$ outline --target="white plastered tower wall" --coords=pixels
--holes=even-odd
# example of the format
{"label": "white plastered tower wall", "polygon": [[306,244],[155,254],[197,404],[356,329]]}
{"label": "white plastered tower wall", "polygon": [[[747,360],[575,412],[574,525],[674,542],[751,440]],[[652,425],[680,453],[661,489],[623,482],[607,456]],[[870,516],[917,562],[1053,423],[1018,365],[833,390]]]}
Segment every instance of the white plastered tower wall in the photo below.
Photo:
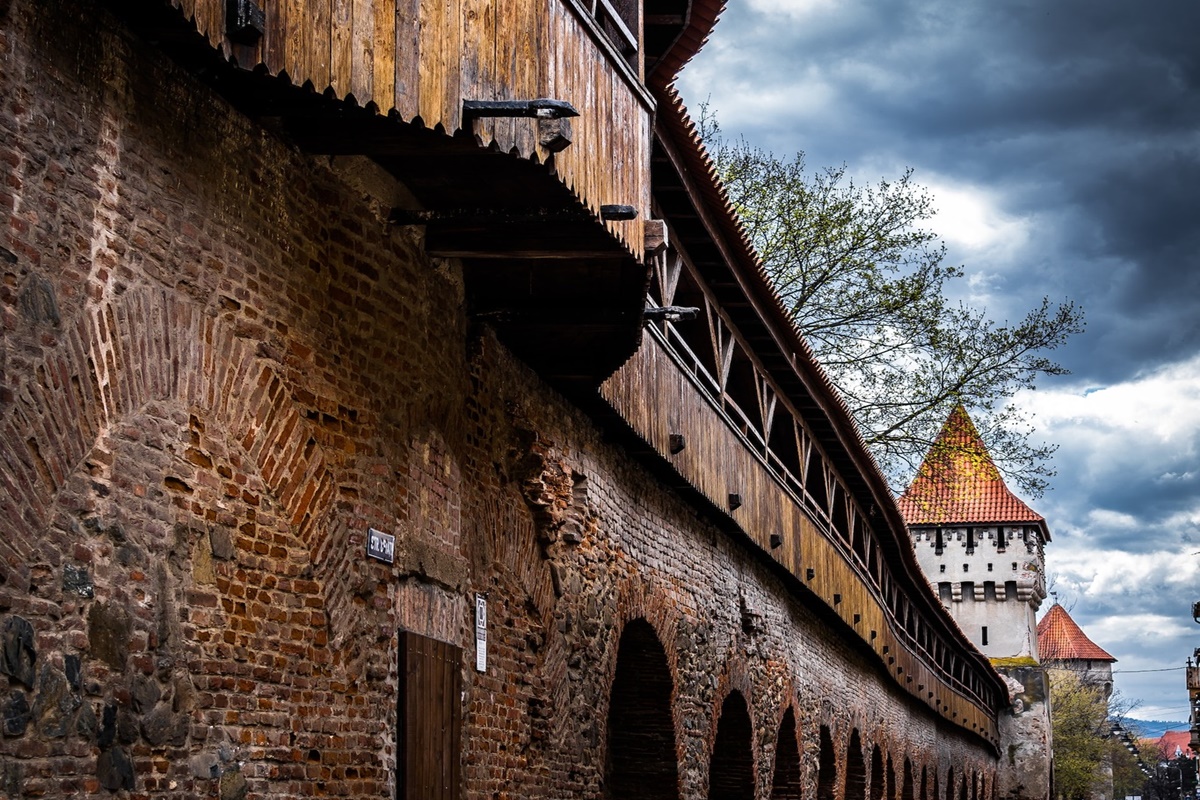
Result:
{"label": "white plastered tower wall", "polygon": [[987,525],[979,526],[914,527],[911,532],[918,560],[925,575],[961,629],[984,654],[993,659],[1024,658],[1039,660],[1036,629],[1036,614],[1046,596],[1044,560],[1044,536],[1037,525]]}

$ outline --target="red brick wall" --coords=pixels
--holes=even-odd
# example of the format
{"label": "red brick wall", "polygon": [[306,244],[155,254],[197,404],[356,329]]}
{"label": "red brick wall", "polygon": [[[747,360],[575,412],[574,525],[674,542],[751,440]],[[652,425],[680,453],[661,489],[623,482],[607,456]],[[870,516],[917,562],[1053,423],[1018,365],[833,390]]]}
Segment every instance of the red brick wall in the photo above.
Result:
{"label": "red brick wall", "polygon": [[[805,796],[816,791],[818,726],[830,725],[840,754],[857,728],[866,749],[878,744],[898,764],[992,776],[993,754],[912,705],[761,562],[643,469],[482,330],[467,324],[460,267],[424,257],[418,232],[385,223],[396,185],[371,164],[306,156],[253,124],[91,4],[17,0],[0,15],[0,535],[0,786],[15,796],[63,796],[131,787],[134,796],[385,797],[395,784],[396,630],[401,627],[464,647],[463,797],[602,797],[608,699],[623,624],[645,617],[662,641],[674,682],[673,711],[683,796],[704,795],[718,711],[731,690],[745,697],[754,731],[754,776],[760,797],[770,793],[775,735],[789,707],[797,720]],[[475,673],[472,598],[486,592],[490,611],[488,672]],[[398,535],[394,567],[362,558],[368,525]]]}

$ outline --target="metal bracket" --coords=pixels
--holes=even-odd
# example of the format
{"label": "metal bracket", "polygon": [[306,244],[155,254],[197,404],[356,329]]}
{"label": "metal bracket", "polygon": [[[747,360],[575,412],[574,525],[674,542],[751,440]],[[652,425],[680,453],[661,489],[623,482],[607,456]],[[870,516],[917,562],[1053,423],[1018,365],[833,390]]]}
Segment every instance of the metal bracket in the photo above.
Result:
{"label": "metal bracket", "polygon": [[655,322],[664,321],[673,322],[693,320],[697,318],[699,313],[699,307],[666,306],[648,308],[644,310],[644,317],[646,321]]}
{"label": "metal bracket", "polygon": [[544,207],[510,208],[465,208],[430,210],[414,210],[396,207],[392,209],[387,220],[391,224],[409,226],[427,225],[442,222],[487,222],[497,224],[547,224],[591,221],[595,218],[584,209]]}
{"label": "metal bracket", "polygon": [[226,31],[229,38],[233,41],[253,46],[265,33],[265,11],[260,5],[252,0],[227,0],[226,7]]}
{"label": "metal bracket", "polygon": [[483,117],[518,117],[544,119],[554,119],[579,116],[579,112],[567,101],[547,98],[541,98],[530,100],[463,100],[463,116],[469,119]]}
{"label": "metal bracket", "polygon": [[631,220],[637,218],[637,211],[632,205],[614,204],[606,204],[600,206],[600,218],[606,221],[618,221]]}

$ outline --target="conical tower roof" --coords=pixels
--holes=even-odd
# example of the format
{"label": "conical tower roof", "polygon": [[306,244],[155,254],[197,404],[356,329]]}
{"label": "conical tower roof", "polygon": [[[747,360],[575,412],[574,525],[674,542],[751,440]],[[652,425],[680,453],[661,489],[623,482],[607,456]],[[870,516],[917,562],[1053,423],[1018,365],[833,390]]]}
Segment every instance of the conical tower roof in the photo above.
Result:
{"label": "conical tower roof", "polygon": [[1044,518],[1032,510],[1009,490],[965,408],[960,403],[952,411],[911,484],[897,502],[908,526],[1002,524],[1038,524],[1045,541],[1050,539]]}
{"label": "conical tower roof", "polygon": [[1116,659],[1089,639],[1060,604],[1055,603],[1037,625],[1038,649],[1042,660],[1087,660],[1116,662]]}

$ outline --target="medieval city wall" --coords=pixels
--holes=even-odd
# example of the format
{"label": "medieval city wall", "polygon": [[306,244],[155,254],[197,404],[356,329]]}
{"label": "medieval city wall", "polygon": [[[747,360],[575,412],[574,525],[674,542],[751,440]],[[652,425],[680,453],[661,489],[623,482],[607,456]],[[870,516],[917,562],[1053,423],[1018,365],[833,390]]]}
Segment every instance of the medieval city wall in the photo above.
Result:
{"label": "medieval city wall", "polygon": [[[5,332],[0,357],[0,786],[12,797],[126,792],[141,797],[392,797],[396,785],[398,629],[462,647],[461,763],[464,797],[601,797],[622,633],[659,642],[671,680],[669,706],[681,796],[705,796],[714,748],[766,798],[782,762],[796,776],[780,796],[932,797],[972,800],[993,795],[995,756],[979,740],[936,722],[796,596],[779,575],[654,477],[466,316],[459,266],[423,255],[419,228],[390,227],[385,219],[404,189],[367,161],[308,157],[251,122],[89,3],[0,2],[0,311]],[[487,671],[474,670],[474,595],[487,595],[490,622]],[[369,526],[398,536],[394,566],[363,557]],[[749,729],[720,728],[721,709],[749,718]]]}

